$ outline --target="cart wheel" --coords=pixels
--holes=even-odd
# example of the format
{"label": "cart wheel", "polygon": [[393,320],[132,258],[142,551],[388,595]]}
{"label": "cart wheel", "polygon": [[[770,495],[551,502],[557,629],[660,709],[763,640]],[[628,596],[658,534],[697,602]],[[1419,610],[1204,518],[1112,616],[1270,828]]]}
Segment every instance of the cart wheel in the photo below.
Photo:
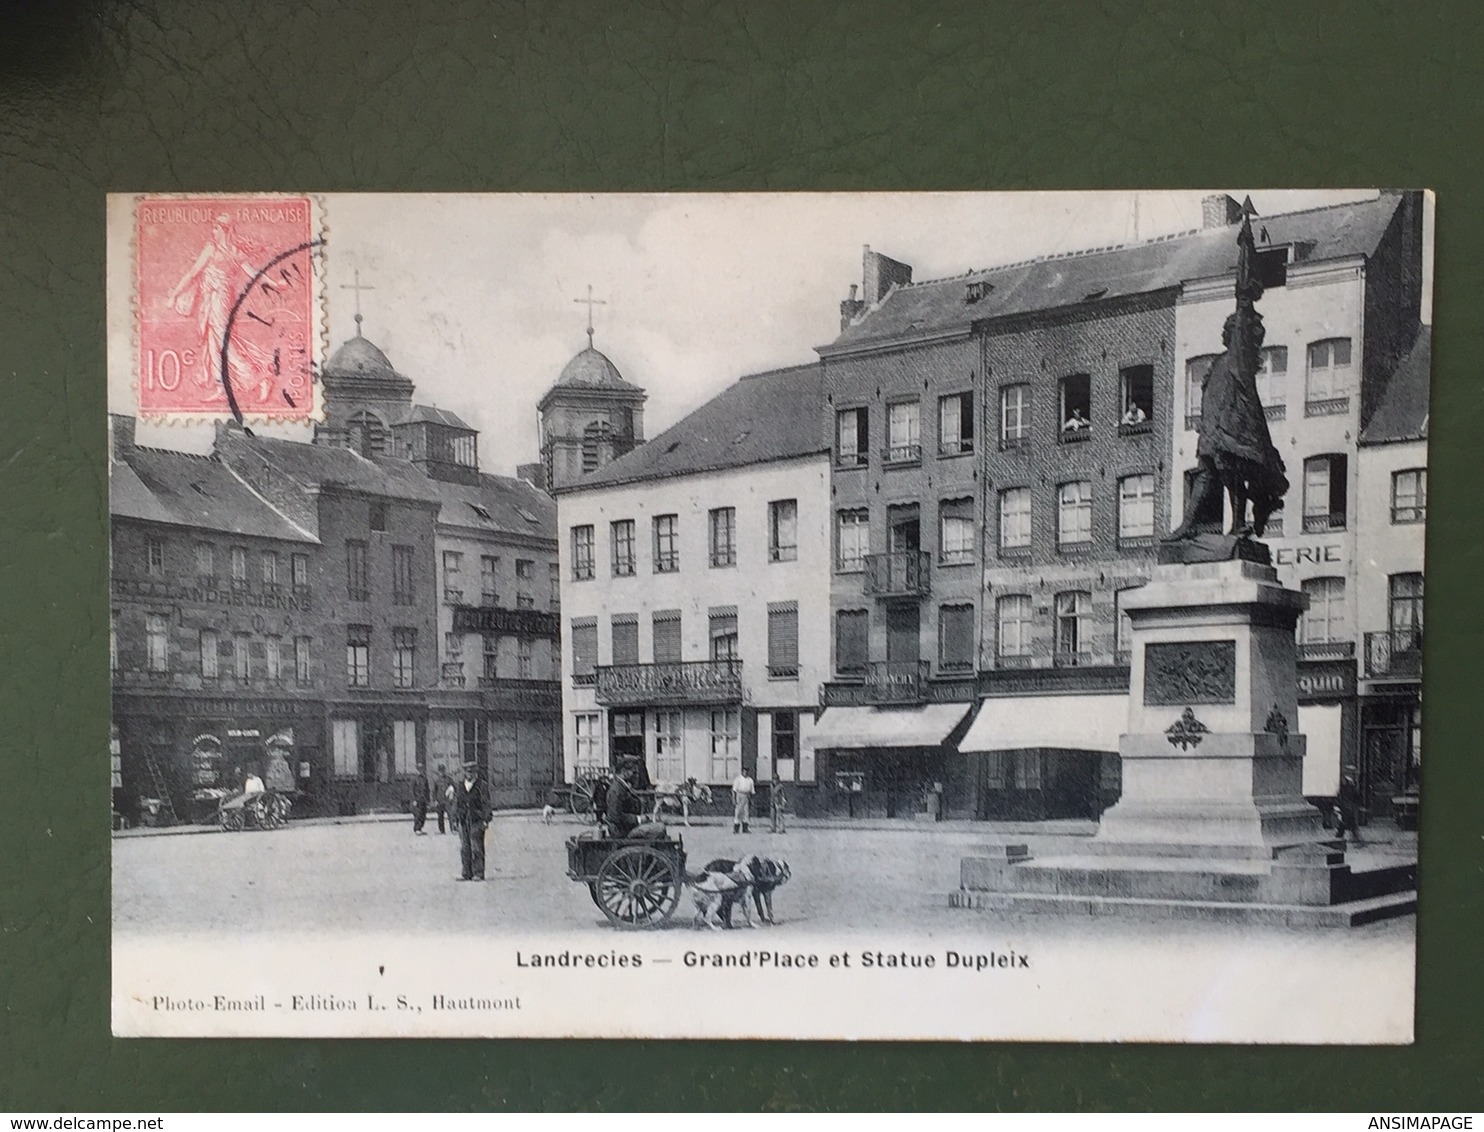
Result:
{"label": "cart wheel", "polygon": [[586,782],[578,782],[573,784],[568,797],[569,811],[590,820],[596,820],[596,808],[591,784]]}
{"label": "cart wheel", "polygon": [[279,828],[284,824],[285,818],[281,800],[276,797],[266,799],[261,810],[261,820],[262,828],[266,830],[274,830]]}
{"label": "cart wheel", "polygon": [[230,832],[241,832],[245,827],[245,820],[243,811],[239,809],[224,810],[221,813],[221,823],[224,830]]}
{"label": "cart wheel", "polygon": [[596,899],[610,921],[621,930],[654,927],[667,921],[673,914],[679,902],[682,880],[675,862],[668,855],[648,846],[634,845],[619,849],[604,860],[596,881]]}
{"label": "cart wheel", "polygon": [[593,901],[599,909],[605,909],[599,893],[597,883],[595,882],[588,882],[588,888]]}

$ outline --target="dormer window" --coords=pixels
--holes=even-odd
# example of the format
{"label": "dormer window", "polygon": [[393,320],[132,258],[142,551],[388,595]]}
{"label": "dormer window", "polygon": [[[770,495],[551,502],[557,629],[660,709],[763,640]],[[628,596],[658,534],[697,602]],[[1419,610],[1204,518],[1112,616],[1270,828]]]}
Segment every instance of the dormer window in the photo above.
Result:
{"label": "dormer window", "polygon": [[974,304],[988,297],[993,289],[993,285],[987,281],[979,280],[970,282],[966,285],[965,300],[966,304]]}
{"label": "dormer window", "polygon": [[1285,286],[1287,266],[1290,261],[1292,249],[1287,245],[1277,247],[1259,247],[1256,252],[1256,266],[1259,280],[1264,289],[1270,289]]}

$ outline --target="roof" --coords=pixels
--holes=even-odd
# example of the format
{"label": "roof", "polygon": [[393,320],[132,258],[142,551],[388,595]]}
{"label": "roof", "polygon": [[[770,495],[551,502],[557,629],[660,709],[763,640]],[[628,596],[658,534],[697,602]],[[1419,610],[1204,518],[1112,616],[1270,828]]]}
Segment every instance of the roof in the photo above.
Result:
{"label": "roof", "polygon": [[564,490],[569,491],[707,472],[811,455],[829,451],[819,429],[824,405],[821,367],[817,362],[746,376],[661,434]]}
{"label": "roof", "polygon": [[589,345],[572,358],[563,369],[557,381],[557,385],[620,389],[635,389],[639,388],[624,379],[615,365],[606,355]]}
{"label": "roof", "polygon": [[341,486],[369,494],[428,502],[439,502],[433,481],[409,461],[388,457],[366,458],[350,448],[256,436],[248,436],[239,432],[233,436],[231,442],[263,456],[279,469],[306,486]]}
{"label": "roof", "polygon": [[518,537],[556,541],[556,502],[544,492],[524,480],[481,473],[477,486],[434,480],[429,481],[443,503],[438,522],[487,530]]}
{"label": "roof", "polygon": [[396,371],[383,351],[368,339],[361,335],[358,327],[356,335],[345,342],[331,355],[324,368],[324,375],[331,377],[363,377],[406,379]]}
{"label": "roof", "polygon": [[427,405],[414,404],[399,418],[391,422],[394,425],[400,425],[426,422],[469,431],[475,431],[467,422],[451,411]]}
{"label": "roof", "polygon": [[1360,444],[1379,444],[1427,439],[1428,432],[1431,356],[1430,351],[1431,327],[1423,325],[1412,346],[1399,362],[1388,383],[1382,398],[1360,438]]}
{"label": "roof", "polygon": [[264,500],[215,457],[136,446],[111,468],[110,501],[113,515],[243,536],[313,543],[316,539]]}
{"label": "roof", "polygon": [[[1236,224],[1186,233],[1129,246],[1094,249],[971,272],[953,278],[919,282],[895,288],[819,352],[826,354],[898,338],[968,329],[975,321],[1054,309],[1175,288],[1188,280],[1217,277],[1236,270]],[[1341,204],[1254,219],[1258,246],[1302,244],[1301,261],[1329,260],[1373,253],[1387,230],[1402,198],[1387,192],[1374,200]],[[987,293],[975,303],[967,301],[968,283],[987,283]]]}

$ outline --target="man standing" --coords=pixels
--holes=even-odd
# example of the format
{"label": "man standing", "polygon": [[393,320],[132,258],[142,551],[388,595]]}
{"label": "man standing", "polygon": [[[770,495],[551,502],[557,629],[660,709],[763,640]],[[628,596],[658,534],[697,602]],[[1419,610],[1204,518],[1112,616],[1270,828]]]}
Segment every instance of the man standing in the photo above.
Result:
{"label": "man standing", "polygon": [[449,793],[452,788],[452,783],[448,779],[447,770],[442,770],[439,774],[435,801],[438,830],[440,834],[446,833],[447,814],[450,803]]}
{"label": "man standing", "polygon": [[485,880],[485,833],[490,814],[486,787],[475,762],[464,763],[463,781],[455,789],[455,814],[459,824],[462,874],[459,880]]}
{"label": "man standing", "polygon": [[734,834],[738,832],[746,833],[750,832],[750,807],[755,788],[754,780],[749,776],[744,766],[734,780],[731,787],[734,803]]}
{"label": "man standing", "polygon": [[785,823],[785,817],[786,799],[782,782],[779,778],[775,766],[770,785],[770,800],[771,834],[786,834]]}
{"label": "man standing", "polygon": [[425,775],[419,773],[413,783],[412,799],[413,817],[413,831],[415,835],[425,835],[424,829],[430,797],[430,789]]}

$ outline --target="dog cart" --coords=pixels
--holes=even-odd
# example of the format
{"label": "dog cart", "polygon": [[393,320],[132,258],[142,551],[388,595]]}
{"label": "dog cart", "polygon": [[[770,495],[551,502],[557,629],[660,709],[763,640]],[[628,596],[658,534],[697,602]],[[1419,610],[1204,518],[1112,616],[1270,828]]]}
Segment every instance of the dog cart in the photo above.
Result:
{"label": "dog cart", "polygon": [[287,823],[292,803],[289,794],[269,790],[250,794],[239,795],[221,802],[219,808],[219,820],[224,831],[236,832],[251,828],[263,831],[277,830]]}
{"label": "dog cart", "polygon": [[593,900],[615,927],[628,930],[657,928],[670,920],[678,906],[685,881],[685,855],[682,840],[667,837],[622,839],[594,834],[582,834],[567,840],[568,876],[575,881],[587,884]]}

